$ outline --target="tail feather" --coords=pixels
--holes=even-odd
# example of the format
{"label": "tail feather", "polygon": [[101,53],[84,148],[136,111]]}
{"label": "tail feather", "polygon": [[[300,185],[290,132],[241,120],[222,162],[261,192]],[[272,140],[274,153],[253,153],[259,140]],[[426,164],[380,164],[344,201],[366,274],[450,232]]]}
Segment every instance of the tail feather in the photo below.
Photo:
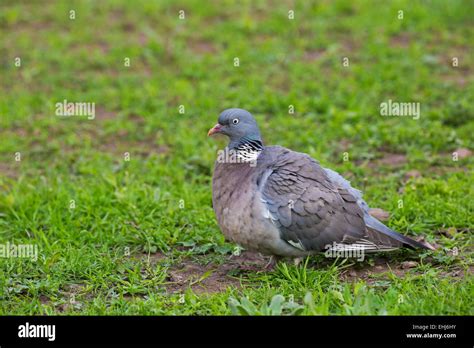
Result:
{"label": "tail feather", "polygon": [[385,245],[389,246],[398,247],[407,246],[414,249],[419,248],[424,249],[435,250],[429,246],[414,240],[406,236],[400,234],[392,230],[375,218],[367,214],[364,216],[364,220],[368,229],[369,235],[371,237],[376,241],[378,240]]}

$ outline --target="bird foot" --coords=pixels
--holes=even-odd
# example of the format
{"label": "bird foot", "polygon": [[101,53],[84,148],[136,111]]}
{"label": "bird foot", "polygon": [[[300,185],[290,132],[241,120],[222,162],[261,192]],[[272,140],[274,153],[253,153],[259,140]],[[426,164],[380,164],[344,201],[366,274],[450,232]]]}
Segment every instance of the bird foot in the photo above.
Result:
{"label": "bird foot", "polygon": [[273,270],[277,264],[280,259],[279,257],[275,256],[270,256],[269,262],[268,262],[264,268],[266,270]]}
{"label": "bird foot", "polygon": [[299,266],[302,261],[303,261],[303,257],[295,257],[293,261],[295,266]]}

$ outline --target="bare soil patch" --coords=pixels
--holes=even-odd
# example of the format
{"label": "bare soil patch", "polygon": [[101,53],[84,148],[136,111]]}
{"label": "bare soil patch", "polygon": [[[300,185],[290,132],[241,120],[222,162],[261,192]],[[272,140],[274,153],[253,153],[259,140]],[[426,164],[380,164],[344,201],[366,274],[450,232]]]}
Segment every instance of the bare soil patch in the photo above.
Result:
{"label": "bare soil patch", "polygon": [[380,208],[373,208],[369,209],[369,214],[373,217],[381,221],[385,221],[389,220],[390,216],[390,213]]}
{"label": "bare soil patch", "polygon": [[312,50],[309,50],[304,52],[303,57],[303,61],[308,62],[312,62],[318,60],[323,57],[326,52],[326,50],[324,49],[316,49]]}
{"label": "bare soil patch", "polygon": [[8,177],[14,179],[18,177],[18,173],[17,166],[13,160],[13,156],[9,163],[5,162],[0,162],[0,176],[3,176]]}
{"label": "bare soil patch", "polygon": [[178,292],[182,292],[190,287],[196,294],[222,292],[230,287],[241,288],[240,280],[232,275],[243,272],[253,272],[262,271],[268,262],[268,258],[256,253],[248,251],[244,251],[238,256],[232,256],[228,258],[225,263],[219,265],[211,263],[203,265],[189,258],[185,259],[180,265],[172,267],[168,272],[169,278],[169,282],[167,285],[167,290],[172,293]]}
{"label": "bare soil patch", "polygon": [[[406,156],[402,154],[384,153],[382,158],[379,159],[373,162],[371,162],[372,166],[379,166],[381,165],[393,167],[399,167],[404,165],[407,161],[407,160]],[[369,163],[369,167],[371,166]]]}
{"label": "bare soil patch", "polygon": [[[385,257],[379,257],[374,259],[374,263],[373,265],[358,263],[344,270],[340,275],[341,280],[349,282],[355,282],[361,280],[365,281],[370,285],[376,285],[378,286],[386,282],[388,287],[390,280],[388,276],[382,275],[385,273],[392,273],[400,278],[404,278],[409,273],[412,275],[422,275],[423,273],[414,269],[419,265],[419,261],[410,260],[401,262],[399,261],[395,262]],[[463,268],[459,266],[455,266],[448,271],[440,272],[441,277],[456,277],[460,278],[464,276],[465,272]],[[474,269],[471,265],[468,270],[468,273],[472,275],[474,273]]]}
{"label": "bare soil patch", "polygon": [[189,41],[188,45],[190,49],[193,53],[201,55],[208,54],[212,54],[217,52],[218,51],[216,47],[212,42],[208,41],[200,40],[196,40],[198,41]]}
{"label": "bare soil patch", "polygon": [[410,44],[411,38],[409,34],[407,33],[400,33],[396,35],[391,37],[390,41],[390,45],[393,47],[401,48],[405,48],[409,46]]}

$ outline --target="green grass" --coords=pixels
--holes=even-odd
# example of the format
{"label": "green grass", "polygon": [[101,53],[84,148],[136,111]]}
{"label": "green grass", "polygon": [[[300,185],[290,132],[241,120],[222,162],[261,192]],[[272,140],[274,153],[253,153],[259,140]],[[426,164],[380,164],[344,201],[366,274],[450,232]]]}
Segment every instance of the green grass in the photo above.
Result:
{"label": "green grass", "polygon": [[[211,1],[206,5],[193,1],[72,1],[2,1],[0,8],[0,243],[37,244],[40,258],[36,261],[18,258],[0,258],[0,314],[338,314],[474,314],[472,258],[473,234],[474,159],[471,155],[453,162],[451,154],[458,149],[474,149],[473,19],[471,1],[362,1],[283,2]],[[367,203],[392,213],[387,225],[405,234],[422,237],[439,248],[436,252],[399,251],[388,256],[372,256],[362,263],[328,260],[318,255],[297,266],[282,262],[271,272],[229,266],[235,246],[225,242],[213,216],[210,181],[217,150],[225,145],[224,140],[206,139],[207,130],[214,124],[220,111],[229,107],[245,107],[258,118],[266,144],[279,144],[306,153],[349,178],[354,186],[364,190]],[[55,117],[55,103],[63,101],[96,102],[96,119]],[[421,118],[379,116],[379,104],[388,100],[421,103]],[[175,275],[183,264],[200,268],[177,287]],[[196,285],[225,283],[216,291],[198,289]],[[391,153],[405,156],[397,166],[386,160]],[[407,171],[417,170],[422,177],[406,179]],[[345,277],[349,271],[367,272],[366,276]],[[416,261],[416,267],[405,269],[401,266],[408,261]],[[288,20],[288,9],[295,9],[295,20]],[[76,20],[69,20],[69,10],[76,10]],[[350,67],[342,67],[343,57],[349,57]],[[452,57],[459,57],[459,67],[452,67]],[[186,12],[186,20],[177,18],[180,9]],[[21,57],[21,67],[14,67],[15,57]],[[404,9],[404,20],[397,19],[398,11]],[[185,105],[185,114],[178,113],[178,105]],[[124,58],[130,58],[131,67],[124,67]],[[240,67],[233,66],[235,56],[240,59]],[[124,161],[124,152],[130,153],[131,161]],[[295,114],[288,114],[289,105],[294,105]],[[21,153],[21,161],[15,161],[15,153]],[[343,161],[343,152],[348,152],[349,160]]]}

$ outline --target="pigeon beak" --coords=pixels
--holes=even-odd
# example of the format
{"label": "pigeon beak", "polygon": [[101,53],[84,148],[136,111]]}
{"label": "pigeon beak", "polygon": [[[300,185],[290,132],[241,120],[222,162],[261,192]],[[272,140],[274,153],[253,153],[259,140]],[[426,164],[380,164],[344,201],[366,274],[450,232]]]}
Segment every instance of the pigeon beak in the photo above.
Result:
{"label": "pigeon beak", "polygon": [[219,133],[222,127],[222,125],[220,125],[219,123],[217,124],[212,128],[208,131],[208,136],[210,136],[214,134]]}

